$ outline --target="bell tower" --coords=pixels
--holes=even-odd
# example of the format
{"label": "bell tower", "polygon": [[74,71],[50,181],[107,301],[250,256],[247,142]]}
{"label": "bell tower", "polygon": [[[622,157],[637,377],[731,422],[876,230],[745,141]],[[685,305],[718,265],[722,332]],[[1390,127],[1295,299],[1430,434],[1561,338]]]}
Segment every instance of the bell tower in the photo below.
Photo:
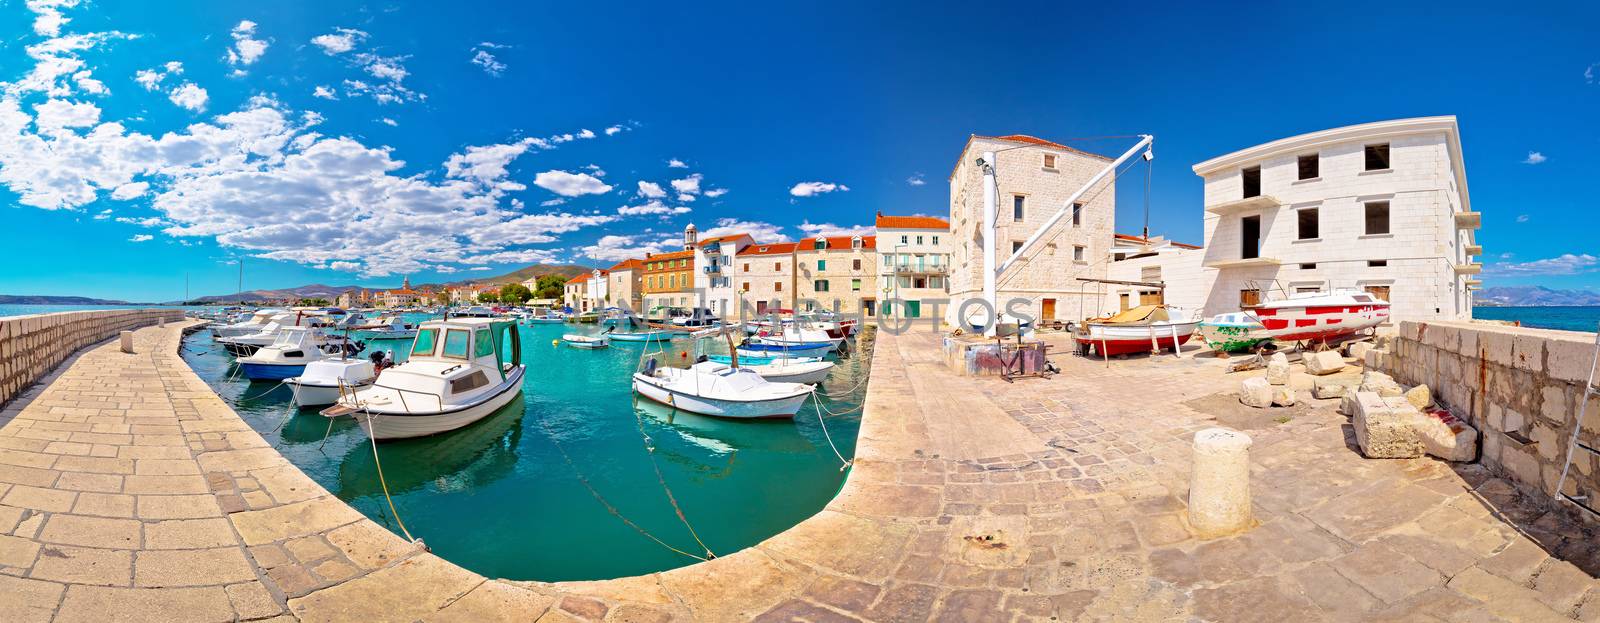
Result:
{"label": "bell tower", "polygon": [[684,250],[692,250],[696,247],[697,239],[697,230],[694,225],[691,223],[686,226],[684,233]]}

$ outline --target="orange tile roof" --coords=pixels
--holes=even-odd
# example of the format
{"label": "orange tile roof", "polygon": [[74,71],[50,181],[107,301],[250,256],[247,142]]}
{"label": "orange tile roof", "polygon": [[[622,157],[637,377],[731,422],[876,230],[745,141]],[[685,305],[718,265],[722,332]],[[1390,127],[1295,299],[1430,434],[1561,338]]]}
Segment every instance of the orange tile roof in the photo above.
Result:
{"label": "orange tile roof", "polygon": [[1029,135],[1019,134],[1001,136],[996,138],[1009,141],[1027,143],[1061,149],[1069,149],[1064,145]]}
{"label": "orange tile roof", "polygon": [[[834,236],[830,237],[825,237],[827,244],[828,250],[847,250],[851,248],[851,244],[854,236]],[[869,235],[867,236],[861,236],[863,244],[863,248],[871,249],[876,247],[876,236]],[[806,242],[814,242],[816,238],[808,238]],[[799,250],[815,250],[803,247]]]}
{"label": "orange tile roof", "polygon": [[643,268],[643,261],[637,258],[624,260],[611,267],[609,271],[633,270],[637,270]]}
{"label": "orange tile roof", "polygon": [[753,255],[786,255],[795,251],[796,243],[790,242],[783,242],[781,243],[775,243],[752,245],[739,252],[738,255],[742,256]]}
{"label": "orange tile roof", "polygon": [[691,258],[695,255],[692,250],[684,250],[671,252],[655,254],[646,257],[643,261],[648,262],[660,260],[667,260]]}
{"label": "orange tile roof", "polygon": [[875,227],[881,229],[885,228],[896,229],[932,229],[949,230],[949,222],[941,218],[925,216],[905,216],[885,215],[880,212],[876,215]]}
{"label": "orange tile roof", "polygon": [[591,273],[583,273],[573,277],[564,283],[568,285],[584,281],[591,277]]}

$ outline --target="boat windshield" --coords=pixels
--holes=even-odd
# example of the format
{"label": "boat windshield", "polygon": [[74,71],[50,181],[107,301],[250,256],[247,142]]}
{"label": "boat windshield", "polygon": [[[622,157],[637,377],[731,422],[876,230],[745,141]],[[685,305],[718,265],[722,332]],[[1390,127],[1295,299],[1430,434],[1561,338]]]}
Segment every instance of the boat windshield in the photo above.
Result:
{"label": "boat windshield", "polygon": [[474,352],[474,357],[481,357],[495,354],[495,345],[488,329],[480,329],[476,331],[476,342]]}
{"label": "boat windshield", "polygon": [[467,358],[468,350],[469,332],[464,329],[449,329],[446,334],[442,356],[447,357],[465,359]]}
{"label": "boat windshield", "polygon": [[281,332],[276,335],[274,340],[273,345],[278,346],[285,346],[299,344],[303,331],[286,330]]}
{"label": "boat windshield", "polygon": [[432,355],[435,350],[438,330],[430,328],[420,330],[414,344],[411,355],[414,356],[427,356]]}

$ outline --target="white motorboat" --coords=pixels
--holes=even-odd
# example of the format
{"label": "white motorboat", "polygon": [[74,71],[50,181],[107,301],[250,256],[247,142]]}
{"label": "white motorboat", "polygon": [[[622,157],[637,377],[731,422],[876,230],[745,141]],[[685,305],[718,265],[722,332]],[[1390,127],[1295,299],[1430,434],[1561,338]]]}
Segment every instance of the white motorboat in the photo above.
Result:
{"label": "white motorboat", "polygon": [[828,345],[830,350],[837,350],[845,337],[834,337],[824,330],[814,328],[789,326],[775,332],[765,331],[758,332],[752,341],[759,344],[768,344],[778,346],[798,346],[804,348],[812,348],[824,344]]}
{"label": "white motorboat", "polygon": [[[307,364],[343,354],[340,343],[325,347],[319,338],[322,330],[305,327],[286,327],[277,333],[273,343],[237,360],[241,375],[250,380],[281,380],[301,374]],[[324,348],[331,348],[334,354],[327,352]]]}
{"label": "white motorboat", "polygon": [[411,339],[415,338],[417,334],[417,328],[415,324],[406,322],[398,316],[384,316],[379,318],[376,323],[362,327],[358,334],[367,339],[378,340]]}
{"label": "white motorboat", "polygon": [[764,363],[748,365],[741,362],[739,368],[754,371],[767,381],[781,383],[796,383],[814,385],[823,381],[837,364],[832,362],[816,360],[775,359]]}
{"label": "white motorboat", "polygon": [[643,370],[634,374],[634,390],[647,398],[694,413],[720,417],[745,419],[756,418],[793,417],[814,390],[812,386],[798,383],[770,382],[755,371],[708,361],[696,363],[688,368],[659,367],[656,359],[648,359]]}
{"label": "white motorboat", "polygon": [[353,415],[370,438],[381,440],[427,436],[462,428],[495,412],[520,396],[525,369],[520,360],[520,338],[514,322],[474,318],[454,318],[423,322],[414,341],[409,360],[383,371],[380,379],[341,398],[320,413],[329,417]]}
{"label": "white motorboat", "polygon": [[1260,324],[1260,329],[1251,331],[1249,337],[1287,342],[1296,341],[1327,341],[1347,337],[1386,322],[1390,316],[1390,303],[1368,292],[1346,289],[1324,292],[1291,294],[1288,298],[1267,302],[1244,310]]}
{"label": "white motorboat", "polygon": [[371,384],[379,374],[371,359],[344,357],[340,356],[308,363],[298,376],[286,378],[283,382],[292,389],[294,402],[303,407],[334,405],[342,393],[348,393]]}
{"label": "white motorboat", "polygon": [[261,331],[279,315],[285,313],[280,309],[262,309],[252,313],[248,318],[240,322],[211,327],[213,338],[220,338],[235,337],[254,334]]}
{"label": "white motorboat", "polygon": [[610,338],[605,335],[598,335],[564,334],[560,340],[570,346],[583,349],[598,349],[610,346]]}

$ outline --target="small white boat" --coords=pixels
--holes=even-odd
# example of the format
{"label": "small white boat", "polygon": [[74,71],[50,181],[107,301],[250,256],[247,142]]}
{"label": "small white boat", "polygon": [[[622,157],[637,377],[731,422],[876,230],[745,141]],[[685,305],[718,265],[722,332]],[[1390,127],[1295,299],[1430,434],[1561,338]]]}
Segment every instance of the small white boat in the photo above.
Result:
{"label": "small white boat", "polygon": [[589,349],[598,349],[610,346],[610,337],[603,335],[594,336],[575,334],[566,334],[562,336],[561,340],[568,345],[576,348]]}
{"label": "small white boat", "polygon": [[361,358],[337,357],[308,363],[299,375],[284,379],[284,383],[292,389],[294,401],[302,407],[323,406],[335,404],[342,392],[351,392],[373,383],[379,374],[372,360]]}
{"label": "small white boat", "polygon": [[832,362],[813,360],[803,361],[795,359],[777,359],[764,363],[746,365],[741,361],[739,368],[754,371],[767,381],[778,383],[796,383],[814,385],[823,381],[837,364]]}
{"label": "small white boat", "polygon": [[[273,343],[237,360],[241,375],[250,380],[281,380],[301,374],[306,366],[310,363],[327,359],[333,356],[324,351],[319,339],[320,330],[306,327],[286,327],[277,334]],[[333,349],[338,352],[339,346],[334,344]]]}
{"label": "small white boat", "polygon": [[499,410],[520,395],[525,368],[520,361],[521,350],[519,336],[514,322],[473,318],[424,321],[412,346],[410,360],[383,371],[381,379],[344,396],[320,413],[329,417],[352,415],[373,440],[419,437],[441,433],[467,426]]}
{"label": "small white boat", "polygon": [[662,342],[672,340],[674,336],[673,332],[661,330],[652,330],[643,332],[627,333],[606,333],[604,337],[609,337],[611,340],[619,342]]}
{"label": "small white boat", "polygon": [[261,332],[276,317],[284,312],[280,309],[262,309],[253,313],[244,321],[212,327],[213,338],[223,338],[244,336]]}
{"label": "small white boat", "polygon": [[525,317],[523,320],[528,324],[561,324],[567,321],[564,317],[552,314],[538,315]]}
{"label": "small white boat", "polygon": [[360,328],[359,335],[367,339],[378,340],[411,339],[415,338],[417,333],[417,325],[406,322],[397,316],[385,316],[379,318],[377,322]]}
{"label": "small white boat", "polygon": [[813,386],[797,383],[773,383],[751,369],[737,369],[723,364],[707,361],[696,363],[688,368],[658,367],[655,359],[649,359],[643,370],[634,374],[634,391],[648,398],[684,410],[705,415],[738,419],[793,417],[813,391]]}
{"label": "small white boat", "polygon": [[1337,290],[1328,292],[1294,294],[1285,299],[1269,302],[1244,310],[1254,316],[1263,328],[1256,336],[1281,341],[1325,341],[1349,336],[1387,321],[1390,316],[1390,303],[1368,292],[1353,290]]}

